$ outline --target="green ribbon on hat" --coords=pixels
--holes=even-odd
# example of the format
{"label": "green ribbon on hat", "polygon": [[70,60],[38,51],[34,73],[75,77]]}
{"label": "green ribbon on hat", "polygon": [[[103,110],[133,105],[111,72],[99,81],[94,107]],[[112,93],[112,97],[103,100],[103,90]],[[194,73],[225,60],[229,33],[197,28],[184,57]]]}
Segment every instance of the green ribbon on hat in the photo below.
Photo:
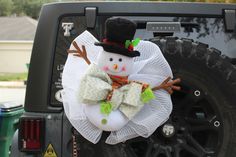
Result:
{"label": "green ribbon on hat", "polygon": [[132,46],[134,47],[138,45],[140,41],[140,38],[137,38],[131,41],[132,40],[126,40],[125,44],[125,48],[129,48],[127,47]]}

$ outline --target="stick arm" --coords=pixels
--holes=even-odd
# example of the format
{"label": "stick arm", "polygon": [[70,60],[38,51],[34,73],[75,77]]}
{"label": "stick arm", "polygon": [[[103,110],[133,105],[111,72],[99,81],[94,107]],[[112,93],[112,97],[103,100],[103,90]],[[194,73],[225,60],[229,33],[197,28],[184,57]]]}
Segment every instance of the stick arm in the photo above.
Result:
{"label": "stick arm", "polygon": [[72,43],[76,50],[67,50],[67,53],[71,53],[75,56],[83,58],[88,65],[92,64],[91,63],[87,56],[87,52],[85,47],[86,46],[82,45],[82,51],[75,41],[72,42],[74,43]]}

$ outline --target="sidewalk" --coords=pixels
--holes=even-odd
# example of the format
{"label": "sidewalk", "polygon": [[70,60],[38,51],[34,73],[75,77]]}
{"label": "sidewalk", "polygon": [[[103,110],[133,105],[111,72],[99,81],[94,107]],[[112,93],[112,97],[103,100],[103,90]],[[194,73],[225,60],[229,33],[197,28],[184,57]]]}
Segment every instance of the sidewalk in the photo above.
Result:
{"label": "sidewalk", "polygon": [[25,88],[26,86],[24,83],[24,81],[0,81],[0,88]]}

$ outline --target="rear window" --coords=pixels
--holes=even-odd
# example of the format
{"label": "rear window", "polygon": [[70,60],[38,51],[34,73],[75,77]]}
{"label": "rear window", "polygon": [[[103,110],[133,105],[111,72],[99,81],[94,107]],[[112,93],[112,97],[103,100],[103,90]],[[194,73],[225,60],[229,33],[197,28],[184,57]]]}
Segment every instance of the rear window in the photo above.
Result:
{"label": "rear window", "polygon": [[[181,22],[181,27],[180,31],[173,34],[174,37],[183,38],[187,38],[192,39],[199,42],[205,43],[209,45],[209,47],[213,47],[219,50],[224,54],[232,58],[236,58],[235,33],[225,31],[224,22],[223,18],[212,18],[190,17],[141,17],[127,16],[125,17],[134,20],[141,25],[140,29],[137,29],[135,37],[138,37],[142,39],[147,39],[153,38],[156,34],[150,31],[147,31],[143,26],[146,22],[150,21],[155,22]],[[62,88],[61,77],[63,70],[64,65],[67,58],[67,53],[66,51],[69,47],[74,38],[75,38],[86,29],[86,20],[84,16],[71,16],[67,17],[63,17],[60,21],[59,26],[56,46],[54,59],[52,80],[51,89],[51,99],[50,101],[52,106],[61,106],[62,104],[61,96],[60,92]],[[103,38],[104,27],[104,23],[107,17],[103,16],[98,16],[95,29],[89,31],[99,40]],[[70,32],[70,36],[65,36],[64,33],[65,31],[62,26],[63,23],[73,23],[74,27]]]}
{"label": "rear window", "polygon": [[[58,33],[55,51],[54,61],[53,68],[52,80],[51,87],[51,99],[50,101],[52,106],[60,106],[62,102],[61,98],[61,94],[62,84],[61,78],[65,62],[67,58],[67,54],[66,50],[69,48],[70,44],[76,36],[81,33],[86,29],[85,22],[85,18],[82,16],[75,16],[77,17],[72,16],[70,17],[65,17],[61,19],[59,25],[58,29]],[[73,23],[74,25],[73,29],[70,32],[70,36],[64,36],[64,33],[65,31],[62,26],[63,23]]]}

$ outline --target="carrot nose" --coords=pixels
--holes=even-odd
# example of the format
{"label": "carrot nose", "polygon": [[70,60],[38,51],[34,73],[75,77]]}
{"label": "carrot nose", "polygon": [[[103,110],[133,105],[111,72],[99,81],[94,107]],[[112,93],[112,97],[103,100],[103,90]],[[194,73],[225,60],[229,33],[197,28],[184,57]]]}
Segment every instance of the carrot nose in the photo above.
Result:
{"label": "carrot nose", "polygon": [[114,64],[113,67],[114,70],[117,70],[118,66],[117,64]]}

